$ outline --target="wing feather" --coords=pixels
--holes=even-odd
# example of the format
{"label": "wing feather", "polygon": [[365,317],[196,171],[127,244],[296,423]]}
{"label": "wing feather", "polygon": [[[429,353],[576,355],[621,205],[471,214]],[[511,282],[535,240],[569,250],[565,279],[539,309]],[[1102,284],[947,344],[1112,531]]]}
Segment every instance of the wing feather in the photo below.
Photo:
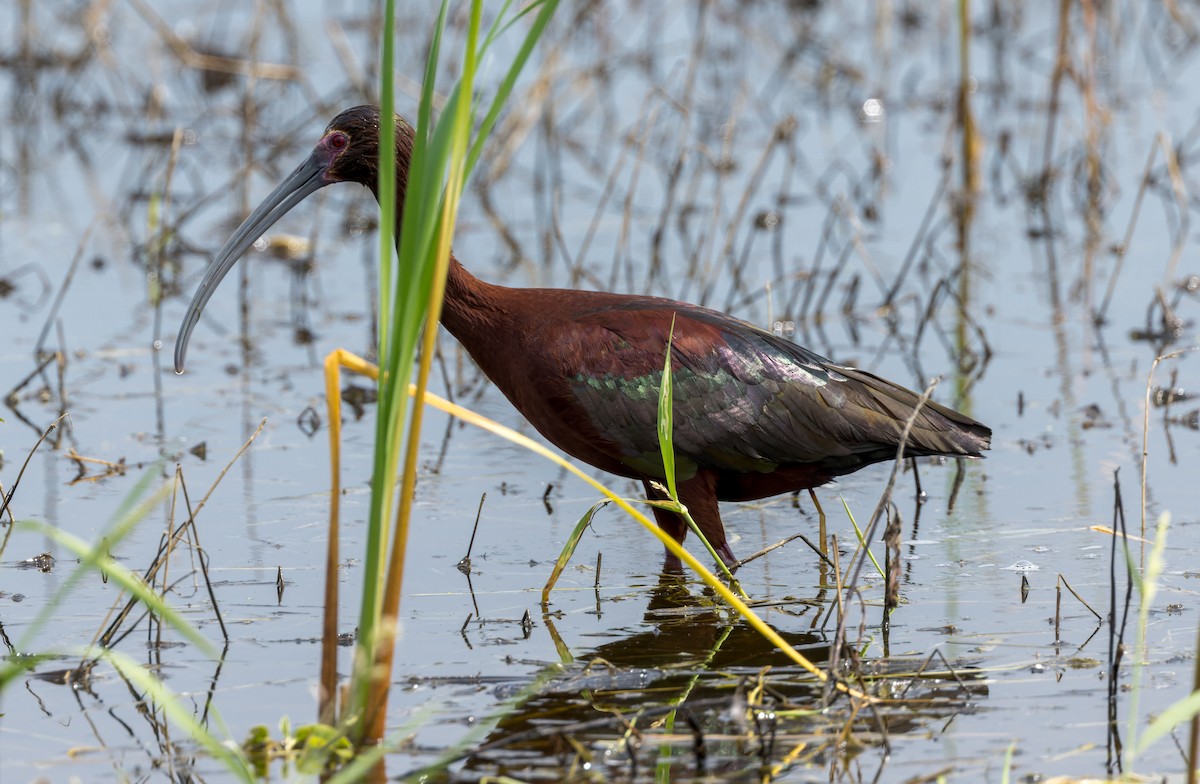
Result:
{"label": "wing feather", "polygon": [[[656,426],[658,395],[669,330],[674,316],[673,363],[675,446],[684,473],[699,467],[742,472],[769,472],[781,465],[820,463],[856,465],[893,453],[919,395],[869,373],[836,364],[793,343],[718,312],[648,298],[574,317],[555,338],[572,347],[561,370],[568,392],[565,403],[574,405],[620,452],[622,461],[640,471],[661,475]],[[918,414],[909,443],[910,454],[978,454],[987,447],[990,431],[967,417],[931,402]]]}

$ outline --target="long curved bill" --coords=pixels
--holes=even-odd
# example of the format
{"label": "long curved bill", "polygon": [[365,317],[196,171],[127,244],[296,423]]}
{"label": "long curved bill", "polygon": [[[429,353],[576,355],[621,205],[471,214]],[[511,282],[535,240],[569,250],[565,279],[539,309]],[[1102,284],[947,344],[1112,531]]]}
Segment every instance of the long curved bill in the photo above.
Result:
{"label": "long curved bill", "polygon": [[183,374],[188,342],[205,306],[221,281],[242,255],[257,239],[284,215],[308,196],[328,183],[323,176],[326,166],[316,150],[265,198],[236,230],[219,251],[206,271],[190,304],[178,334],[174,355],[174,366],[177,373]]}

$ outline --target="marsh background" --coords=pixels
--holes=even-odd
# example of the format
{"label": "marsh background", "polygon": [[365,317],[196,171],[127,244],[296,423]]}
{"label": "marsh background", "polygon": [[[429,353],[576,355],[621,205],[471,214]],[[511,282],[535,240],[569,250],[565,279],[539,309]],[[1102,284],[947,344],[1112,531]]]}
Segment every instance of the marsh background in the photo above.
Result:
{"label": "marsh background", "polygon": [[[1116,471],[1136,530],[1147,374],[1157,354],[1196,345],[1195,179],[1198,9],[1175,3],[626,2],[565,3],[515,96],[464,201],[455,252],[474,273],[495,282],[648,292],[703,303],[786,333],[813,350],[918,388],[941,374],[936,399],[963,408],[996,431],[989,459],[971,463],[949,511],[956,466],[921,465],[928,501],[917,511],[911,476],[897,490],[905,526],[903,604],[893,615],[885,653],[919,661],[934,651],[987,677],[986,686],[892,727],[888,760],[868,728],[846,754],[804,757],[783,778],[903,779],[939,772],[995,779],[1011,744],[1018,773],[1104,772],[1107,630],[1070,597],[1056,640],[1055,587],[1059,573],[1103,614],[1109,598],[1109,540],[1089,526],[1111,523]],[[0,429],[6,491],[44,429],[65,411],[71,417],[30,460],[10,509],[94,540],[141,472],[183,469],[190,487],[205,489],[265,417],[266,429],[221,484],[199,519],[232,643],[220,669],[187,647],[147,646],[144,633],[123,644],[202,708],[210,689],[234,739],[256,724],[312,719],[327,484],[320,358],[336,345],[366,354],[373,343],[375,204],[361,187],[328,188],[278,226],[267,252],[252,254],[205,312],[182,378],[170,371],[169,347],[200,271],[236,223],[304,154],[339,108],[372,100],[378,19],[350,4],[127,2],[8,3],[0,23],[0,387],[13,389]],[[594,495],[539,458],[429,412],[406,590],[391,726],[413,736],[393,771],[427,762],[561,657],[536,606],[553,558]],[[584,665],[600,656],[617,667],[607,684],[623,713],[662,706],[694,672],[753,673],[771,657],[749,634],[721,639],[727,618],[659,586],[660,549],[615,512],[601,512],[553,599],[553,625],[577,664],[495,732],[551,728],[524,752],[479,752],[458,766],[464,779],[511,764],[524,776],[559,776],[578,752],[554,733],[607,715],[579,697]],[[5,776],[179,775],[181,750],[137,709],[135,695],[111,673],[98,672],[88,692],[36,680],[5,694],[0,739]],[[1198,404],[1184,397],[1149,409],[1147,514],[1174,513],[1138,720],[1188,693],[1196,638]],[[829,633],[812,627],[823,601],[815,555],[794,542],[747,567],[739,577],[773,624],[820,655]],[[26,562],[51,545],[13,538],[0,560],[0,622],[12,640],[59,584],[67,559],[43,572]],[[786,497],[725,510],[741,555],[816,525],[810,502]],[[493,419],[530,431],[445,334],[438,388]],[[354,553],[366,506],[372,409],[347,427],[344,552]],[[92,639],[117,591],[95,580],[56,612],[45,646],[83,646]],[[843,544],[853,541],[838,496],[862,519],[871,513],[888,474],[883,467],[848,476],[821,496]],[[432,12],[408,10],[399,24],[398,71],[411,80],[420,76]],[[597,755],[591,774],[631,775],[619,733],[606,726],[574,730]],[[134,570],[151,557],[169,513],[161,509],[115,555]],[[1196,359],[1189,354],[1160,366],[1152,387],[1193,389]],[[174,598],[206,632],[218,636],[205,593],[185,581]],[[879,607],[867,608],[860,633],[867,660],[884,657]],[[720,713],[737,680],[721,679],[695,695],[699,712]],[[1162,773],[1182,769],[1180,751],[1166,739],[1140,765]],[[456,570],[485,492],[470,581]],[[752,752],[730,740],[708,764],[734,769]],[[90,464],[83,479],[69,452],[127,465],[118,476]],[[793,723],[780,732],[799,743],[822,728]],[[682,751],[673,770],[681,781],[696,772]],[[357,597],[355,562],[348,561],[345,596]],[[39,349],[62,353],[37,373]],[[411,116],[415,87],[399,103]]]}

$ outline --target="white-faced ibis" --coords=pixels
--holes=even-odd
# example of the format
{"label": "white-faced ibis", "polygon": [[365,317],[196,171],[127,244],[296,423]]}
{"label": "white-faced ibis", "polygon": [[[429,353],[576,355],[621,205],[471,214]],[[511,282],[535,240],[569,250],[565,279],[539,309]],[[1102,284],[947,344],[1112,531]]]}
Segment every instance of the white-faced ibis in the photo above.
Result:
{"label": "white-faced ibis", "polygon": [[[894,457],[904,427],[920,397],[914,392],[867,372],[834,363],[798,345],[724,313],[658,297],[575,290],[506,288],[479,280],[451,258],[442,321],[488,377],[543,436],[567,454],[609,473],[642,480],[650,497],[662,497],[650,483],[665,478],[656,427],[658,394],[668,336],[673,331],[674,439],[679,498],[723,560],[735,563],[719,513],[718,501],[746,501],[825,484],[836,477]],[[312,192],[335,182],[356,182],[377,193],[379,109],[363,105],[343,111],[328,126],[310,156],[251,213],[217,254],[194,296],[176,341],[175,368],[182,373],[189,337],[216,286],[241,255],[269,227]],[[979,456],[990,444],[991,429],[952,409],[928,401],[916,417],[906,447],[907,456]],[[397,235],[399,231],[413,137],[410,125],[397,120]],[[687,528],[674,513],[654,509],[658,524],[680,542]]]}

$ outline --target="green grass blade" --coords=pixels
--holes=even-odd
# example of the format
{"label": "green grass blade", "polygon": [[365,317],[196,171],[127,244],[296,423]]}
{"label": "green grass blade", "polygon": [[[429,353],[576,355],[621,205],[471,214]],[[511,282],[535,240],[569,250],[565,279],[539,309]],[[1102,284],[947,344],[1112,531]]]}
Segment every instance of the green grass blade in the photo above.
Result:
{"label": "green grass blade", "polygon": [[73,535],[41,521],[16,521],[17,531],[35,533],[53,540],[57,544],[75,554],[81,562],[79,571],[99,571],[160,617],[207,656],[214,659],[219,658],[218,650],[191,624],[172,607],[163,601],[157,592],[143,581],[141,577],[117,562],[106,552]]}
{"label": "green grass blade", "polygon": [[257,780],[248,762],[237,747],[230,747],[220,741],[195,719],[178,695],[173,692],[160,680],[145,669],[142,664],[129,657],[112,650],[104,650],[100,655],[125,677],[163,708],[169,720],[179,727],[225,765],[229,771],[245,782],[253,782]]}
{"label": "green grass blade", "polygon": [[[625,500],[581,469],[552,450],[525,435],[429,392],[425,398],[425,403],[461,420],[486,430],[547,459],[600,492],[640,524],[648,532],[690,568],[750,625],[800,666],[823,682],[827,675],[798,652],[712,574],[691,554]],[[858,698],[870,699],[852,687],[840,683],[835,687]]]}
{"label": "green grass blade", "polygon": [[[54,615],[57,610],[67,599],[74,588],[90,573],[103,570],[103,563],[115,569],[129,571],[110,559],[107,553],[120,544],[153,507],[162,501],[170,493],[170,484],[164,484],[148,497],[144,497],[150,485],[158,475],[158,466],[147,470],[121,502],[111,524],[99,538],[96,545],[90,545],[81,539],[42,522],[32,521],[15,521],[14,531],[29,531],[54,539],[78,556],[81,563],[62,583],[42,609],[28,626],[18,642],[18,647],[23,650],[30,648],[38,632]],[[159,602],[157,595],[150,591],[154,602]],[[141,586],[141,578],[135,575],[134,580]],[[216,650],[209,646],[210,656]],[[0,687],[4,681],[0,677]]]}
{"label": "green grass blade", "polygon": [[395,0],[388,0],[384,5],[383,36],[381,42],[381,85],[380,104],[378,201],[380,210],[379,242],[380,274],[378,338],[381,356],[390,339],[389,323],[384,314],[392,313],[392,257],[396,194],[395,173],[395,143],[394,52]]}
{"label": "green grass blade", "polygon": [[598,511],[609,503],[606,499],[591,506],[576,525],[566,542],[553,568],[550,576],[542,590],[542,600],[543,606],[548,604],[550,593],[568,562],[574,553],[583,534]]}
{"label": "green grass blade", "polygon": [[[59,541],[62,546],[75,552],[81,562],[62,582],[38,613],[26,627],[16,645],[17,650],[24,652],[33,648],[39,632],[46,626],[84,578],[97,571],[105,571],[104,564],[115,570],[123,570],[133,577],[129,580],[143,587],[142,579],[115,563],[107,553],[126,538],[136,524],[142,520],[149,511],[169,494],[171,485],[164,484],[148,497],[143,497],[158,473],[157,466],[145,472],[121,502],[111,524],[100,537],[103,547],[99,544],[92,546],[82,540],[42,522],[14,521],[13,532],[28,531]],[[48,655],[34,653],[10,658],[0,665],[0,692],[23,672],[34,667]],[[183,636],[196,633],[189,624],[173,613],[160,613],[164,619],[180,621]],[[161,604],[159,597],[151,590],[149,596],[151,609]],[[212,657],[216,658],[214,647],[201,637],[202,645]]]}
{"label": "green grass blade", "polygon": [[[393,249],[396,194],[395,181],[394,58],[395,0],[386,0],[384,4],[384,22],[380,45],[381,52],[380,133],[378,199],[380,208],[379,280],[378,353],[381,363],[395,340],[393,314],[395,309]],[[377,411],[374,464],[374,476],[379,478],[372,486],[368,523],[364,548],[363,583],[358,624],[359,634],[355,654],[354,672],[369,671],[374,652],[386,548],[388,499],[393,484],[385,478],[395,475],[388,471],[387,455],[381,448],[388,440],[390,425],[389,403],[394,403],[386,392],[389,375],[381,372],[377,385],[379,405]],[[356,715],[361,711],[367,696],[365,679],[354,677],[349,710]]]}
{"label": "green grass blade", "polygon": [[673,315],[665,353],[665,359],[660,385],[657,422],[658,435],[667,488],[672,499],[677,500],[678,496],[676,483],[675,456],[673,445],[673,397],[672,372],[672,345],[675,319]]}
{"label": "green grass blade", "polygon": [[[1142,669],[1147,659],[1146,637],[1150,610],[1158,589],[1158,580],[1165,566],[1164,555],[1168,530],[1170,526],[1171,516],[1167,511],[1159,516],[1153,545],[1147,557],[1144,574],[1138,579],[1132,579],[1140,594],[1136,640],[1134,645],[1128,714],[1127,747],[1129,772],[1133,772],[1133,763],[1139,752],[1147,746],[1138,736],[1139,721],[1138,717]],[[1137,575],[1126,541],[1125,546],[1132,576]]]}
{"label": "green grass blade", "polygon": [[883,569],[870,549],[865,539],[864,533],[858,524],[844,497],[840,496],[839,497],[855,532],[859,544],[863,549],[879,574],[882,579],[886,580],[886,576]]}
{"label": "green grass blade", "polygon": [[[452,90],[435,125],[433,108],[437,72],[449,6],[448,0],[442,0],[426,63],[402,208],[403,222],[398,235],[381,231],[380,371],[374,470],[359,641],[354,670],[351,708],[353,714],[362,715],[370,700],[379,699],[379,690],[370,691],[377,654],[383,671],[388,666],[389,652],[377,631],[381,611],[390,612],[398,600],[409,505],[407,494],[423,409],[408,408],[409,383],[421,335],[426,335],[417,384],[429,375],[424,355],[430,355],[449,257],[449,247],[458,205],[469,170],[465,167],[473,123],[473,82],[479,58],[498,32],[494,25],[481,47],[479,39],[483,9],[481,0],[473,1],[460,81]],[[390,96],[392,26],[388,24],[383,43],[385,98]],[[385,157],[381,152],[381,178],[393,184],[396,176],[384,174]],[[406,437],[410,446],[406,453],[403,473],[399,470]],[[496,23],[500,26],[512,1],[508,0]],[[396,214],[397,210],[384,208],[384,221]],[[391,119],[394,111],[382,105],[381,112]],[[537,36],[527,37],[525,47],[531,47]],[[389,10],[384,16],[389,22],[395,18]],[[381,208],[385,182],[380,184]],[[392,265],[392,243],[397,251]],[[508,72],[514,78],[519,65]],[[380,141],[392,151],[395,145]],[[475,143],[482,145],[486,132]],[[384,567],[390,551],[390,566]]]}
{"label": "green grass blade", "polygon": [[1139,756],[1150,746],[1187,722],[1200,713],[1200,691],[1195,691],[1188,696],[1174,703],[1154,717],[1138,740],[1137,746],[1134,751],[1134,756]]}
{"label": "green grass blade", "polygon": [[[490,107],[481,123],[478,135],[467,156],[465,173],[469,177],[482,152],[483,145],[498,119],[502,107],[510,95],[520,73],[558,6],[560,0],[540,0],[521,11],[519,15],[501,29],[505,29],[522,17],[538,8],[538,13],[505,76],[502,80]],[[485,51],[493,36],[490,33],[484,45]],[[493,27],[499,26],[502,15]]]}

